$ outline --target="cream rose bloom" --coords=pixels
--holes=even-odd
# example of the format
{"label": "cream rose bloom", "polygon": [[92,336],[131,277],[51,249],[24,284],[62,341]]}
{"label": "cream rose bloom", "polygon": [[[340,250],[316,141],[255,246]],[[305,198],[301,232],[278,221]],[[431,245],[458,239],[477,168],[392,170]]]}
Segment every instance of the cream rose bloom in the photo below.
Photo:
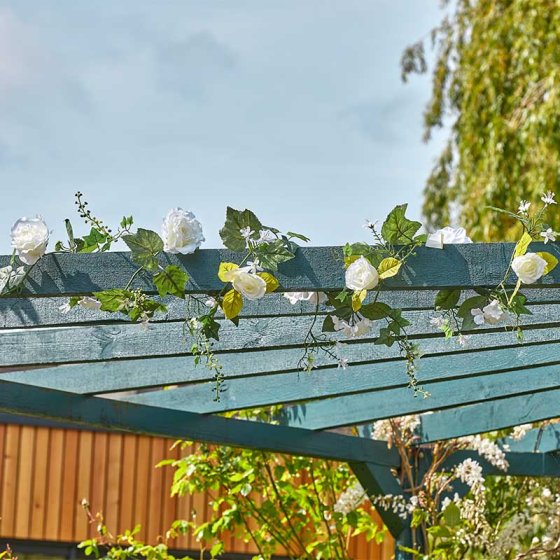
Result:
{"label": "cream rose bloom", "polygon": [[459,244],[472,243],[472,240],[468,237],[464,228],[453,228],[448,226],[439,230],[427,236],[426,247],[442,249],[445,244]]}
{"label": "cream rose bloom", "polygon": [[266,283],[264,279],[243,269],[236,269],[232,271],[232,277],[231,281],[233,288],[243,296],[249,300],[257,300],[263,297],[266,292]]}
{"label": "cream rose bloom", "polygon": [[377,271],[369,261],[365,257],[361,256],[348,267],[345,274],[345,282],[348,289],[360,292],[363,290],[370,290],[376,287],[379,281],[379,276]]}
{"label": "cream rose bloom", "polygon": [[525,254],[514,258],[512,264],[512,269],[520,280],[525,284],[533,284],[543,276],[547,263],[542,257],[535,253],[527,253]]}
{"label": "cream rose bloom", "polygon": [[205,240],[200,222],[196,219],[194,214],[180,208],[176,208],[169,211],[164,219],[161,230],[164,243],[164,249],[166,252],[188,254],[193,253],[201,244]]}
{"label": "cream rose bloom", "polygon": [[11,230],[11,237],[12,245],[17,252],[19,257],[22,262],[28,265],[34,265],[45,253],[49,238],[49,232],[46,224],[42,217],[38,216],[34,218],[29,218],[23,217],[16,221]]}

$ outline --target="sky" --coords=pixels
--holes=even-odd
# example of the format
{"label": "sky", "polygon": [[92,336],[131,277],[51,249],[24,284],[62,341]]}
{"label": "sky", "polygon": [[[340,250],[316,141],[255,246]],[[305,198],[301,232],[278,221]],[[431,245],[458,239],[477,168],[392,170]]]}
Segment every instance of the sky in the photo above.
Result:
{"label": "sky", "polygon": [[422,142],[422,113],[430,95],[430,76],[414,77],[405,85],[401,83],[399,63],[403,49],[428,33],[442,18],[438,0],[121,0],[112,3],[105,0],[0,0],[0,255],[10,252],[9,228],[18,217],[42,215],[52,230],[52,244],[63,237],[63,219],[72,217],[77,234],[87,233],[74,210],[73,193],[82,190],[91,209],[109,224],[117,224],[125,213],[134,215],[137,226],[158,230],[166,211],[177,206],[194,212],[202,223],[208,248],[222,246],[217,233],[224,221],[226,206],[252,209],[266,225],[307,234],[315,245],[335,245],[367,239],[364,219],[381,220],[394,205],[409,202],[412,217],[419,218],[423,186],[443,141],[439,138],[427,145]]}

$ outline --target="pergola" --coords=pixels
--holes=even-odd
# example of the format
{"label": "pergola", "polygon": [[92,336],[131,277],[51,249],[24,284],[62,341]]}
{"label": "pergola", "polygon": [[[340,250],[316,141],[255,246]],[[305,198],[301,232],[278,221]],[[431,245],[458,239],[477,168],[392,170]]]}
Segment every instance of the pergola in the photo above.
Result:
{"label": "pergola", "polygon": [[[278,267],[279,292],[247,304],[237,327],[224,319],[215,351],[224,367],[225,385],[219,401],[212,399],[212,373],[195,362],[184,326],[185,303],[174,297],[166,314],[156,315],[147,329],[115,316],[77,307],[65,316],[58,309],[67,297],[123,286],[137,269],[129,253],[47,254],[33,269],[20,295],[0,298],[0,412],[45,418],[96,428],[170,437],[348,462],[369,495],[404,493],[394,473],[401,467],[398,452],[369,437],[368,426],[375,420],[420,413],[419,444],[491,431],[560,416],[560,266],[538,283],[524,288],[532,314],[524,316],[524,342],[520,345],[513,332],[489,324],[473,331],[466,348],[452,343],[431,325],[436,291],[445,288],[471,289],[498,285],[515,249],[512,244],[447,245],[443,250],[420,248],[396,277],[385,280],[380,299],[403,309],[403,314],[411,323],[409,333],[423,348],[418,377],[431,396],[416,399],[407,385],[406,368],[397,348],[372,344],[377,332],[347,342],[348,369],[339,369],[335,361],[325,359],[309,374],[297,366],[305,336],[314,318],[314,309],[304,304],[291,305],[280,293],[286,291],[338,291],[344,287],[341,247],[299,248],[295,259]],[[508,475],[560,476],[560,432],[551,427],[544,431],[534,430],[521,442],[510,442]],[[222,285],[216,274],[220,261],[234,261],[240,257],[226,250],[201,250],[189,256],[162,254],[162,262],[182,266],[189,274],[187,297],[221,291]],[[220,413],[279,404],[284,405],[274,424],[223,417]],[[392,512],[379,511],[398,543],[408,543],[409,525]],[[155,295],[153,284],[138,274],[133,285]],[[487,474],[501,474],[494,467],[477,457]],[[358,426],[357,435],[347,435],[336,428]],[[545,248],[560,258],[560,248],[551,243]],[[472,452],[464,451],[451,458],[459,463]],[[0,257],[0,266],[8,266],[10,257]],[[320,320],[312,327],[320,332]],[[409,556],[397,551],[397,559]]]}

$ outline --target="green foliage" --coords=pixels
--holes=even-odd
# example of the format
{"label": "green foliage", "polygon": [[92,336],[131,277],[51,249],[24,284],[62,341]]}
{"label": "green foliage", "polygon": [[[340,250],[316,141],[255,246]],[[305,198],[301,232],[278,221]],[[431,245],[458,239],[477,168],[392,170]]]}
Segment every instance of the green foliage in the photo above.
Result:
{"label": "green foliage", "polygon": [[[472,237],[482,240],[513,239],[520,229],[511,215],[483,211],[484,206],[517,208],[522,198],[535,203],[543,191],[560,192],[560,71],[560,45],[557,39],[560,29],[560,4],[553,0],[459,0],[443,3],[447,12],[431,36],[438,51],[432,74],[432,95],[424,115],[425,136],[428,140],[434,130],[448,124],[450,130],[448,142],[429,178],[424,193],[424,213],[430,225],[438,227],[449,222],[453,207],[459,206],[461,223]],[[423,46],[417,43],[406,50],[402,61],[403,75],[427,70]],[[560,225],[560,215],[556,214],[550,225],[557,230]]]}
{"label": "green foliage", "polygon": [[353,537],[362,534],[368,539],[382,540],[386,531],[377,526],[368,507],[358,504],[345,514],[335,507],[342,492],[356,482],[347,466],[303,457],[285,457],[258,451],[201,445],[197,451],[177,461],[165,461],[166,466],[171,464],[175,469],[172,493],[180,496],[207,491],[212,497],[212,515],[208,520],[193,526],[194,534],[204,547],[221,550],[220,544],[226,533],[232,533],[238,538],[253,542],[259,550],[259,559],[269,559],[276,551],[278,546],[284,547],[289,557],[295,559],[349,559],[349,546]]}
{"label": "green foliage", "polygon": [[132,252],[132,259],[135,263],[149,271],[157,270],[159,265],[157,259],[157,255],[163,251],[164,247],[163,241],[156,232],[138,227],[137,233],[122,236],[124,241]]}
{"label": "green foliage", "polygon": [[98,292],[94,292],[94,297],[98,299],[101,304],[100,310],[114,313],[118,312],[128,316],[133,321],[144,321],[150,319],[157,312],[164,312],[168,309],[164,304],[147,296],[141,290],[114,289]]}
{"label": "green foliage", "polygon": [[406,245],[414,242],[416,233],[423,225],[419,222],[410,220],[405,215],[408,204],[403,204],[395,207],[388,215],[381,229],[381,233],[386,243],[392,245]]}
{"label": "green foliage", "polygon": [[226,220],[224,225],[220,232],[220,236],[225,246],[232,251],[240,252],[246,249],[246,238],[240,232],[248,227],[253,236],[258,236],[263,227],[260,221],[252,211],[246,209],[241,212],[230,207],[227,207],[226,214]]}
{"label": "green foliage", "polygon": [[168,265],[166,268],[154,275],[153,280],[160,296],[163,297],[169,294],[184,299],[185,297],[185,286],[189,278],[188,274],[181,268],[175,265]]}

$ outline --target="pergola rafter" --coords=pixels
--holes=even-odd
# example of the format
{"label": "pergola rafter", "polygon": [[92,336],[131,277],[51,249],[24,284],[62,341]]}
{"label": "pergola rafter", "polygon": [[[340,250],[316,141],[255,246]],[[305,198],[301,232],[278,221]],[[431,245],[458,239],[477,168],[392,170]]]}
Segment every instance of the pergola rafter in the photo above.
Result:
{"label": "pergola rafter", "polygon": [[[299,364],[307,331],[320,332],[322,320],[309,305],[292,305],[278,293],[246,305],[237,327],[223,318],[219,341],[214,348],[226,374],[226,386],[219,401],[212,400],[212,372],[195,365],[184,324],[185,304],[174,298],[166,313],[155,317],[147,330],[118,317],[79,308],[64,316],[58,309],[64,298],[124,286],[137,268],[127,253],[46,255],[32,271],[21,294],[0,299],[0,412],[33,416],[91,427],[194,440],[347,461],[369,494],[396,494],[404,492],[391,470],[400,468],[399,455],[380,441],[325,431],[408,414],[421,414],[420,443],[425,443],[479,433],[560,416],[560,266],[527,291],[530,314],[524,317],[524,344],[516,342],[514,334],[496,326],[477,328],[464,348],[446,339],[430,324],[436,289],[451,288],[471,289],[498,285],[510,260],[514,245],[508,244],[449,245],[442,251],[420,248],[396,277],[385,280],[380,299],[402,309],[410,323],[409,338],[417,340],[424,352],[417,377],[432,396],[426,399],[414,398],[407,384],[405,364],[397,348],[375,345],[376,329],[365,338],[347,341],[348,370],[338,369],[336,360],[325,355],[312,373],[302,372]],[[277,276],[283,291],[339,291],[344,285],[341,249],[334,247],[299,249],[295,259],[280,266]],[[560,464],[554,454],[560,442],[559,432],[553,428],[532,432],[524,442],[508,441],[511,475],[560,476]],[[223,285],[216,274],[220,262],[236,260],[236,255],[226,250],[204,250],[188,256],[163,255],[168,264],[177,264],[189,272],[188,297],[220,291]],[[277,419],[280,425],[220,417],[219,413],[279,404],[285,405]],[[396,514],[380,511],[392,534],[398,537],[406,526]],[[134,285],[154,295],[153,283],[139,274]],[[460,452],[449,459],[458,462],[471,454]],[[498,474],[494,467],[482,461],[487,474]],[[551,243],[546,248],[558,256],[560,250]],[[0,266],[8,265],[9,257],[0,257]]]}

